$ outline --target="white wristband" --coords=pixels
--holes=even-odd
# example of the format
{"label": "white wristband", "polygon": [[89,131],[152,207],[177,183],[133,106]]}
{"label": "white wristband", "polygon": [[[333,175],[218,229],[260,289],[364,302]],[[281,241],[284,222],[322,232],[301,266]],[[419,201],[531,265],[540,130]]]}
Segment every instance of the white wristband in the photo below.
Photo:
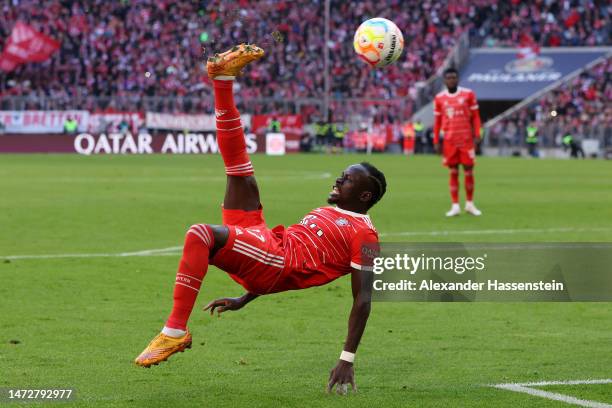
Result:
{"label": "white wristband", "polygon": [[343,360],[350,363],[353,363],[355,358],[355,353],[348,352],[343,350],[340,356],[340,360]]}

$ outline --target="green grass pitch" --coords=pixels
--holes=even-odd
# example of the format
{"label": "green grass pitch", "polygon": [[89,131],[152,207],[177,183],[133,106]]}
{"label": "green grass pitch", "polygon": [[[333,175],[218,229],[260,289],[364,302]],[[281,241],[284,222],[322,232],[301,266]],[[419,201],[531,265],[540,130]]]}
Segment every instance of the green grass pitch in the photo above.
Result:
{"label": "green grass pitch", "polygon": [[[179,256],[176,250],[164,256],[61,257],[5,260],[7,256],[61,254],[113,254],[181,246],[187,226],[198,222],[219,223],[225,180],[219,156],[132,156],[4,155],[0,159],[0,387],[33,388],[76,388],[76,401],[61,406],[112,407],[564,407],[564,403],[485,386],[497,383],[612,378],[612,303],[471,303],[375,303],[355,364],[359,393],[343,397],[323,393],[327,378],[341,351],[351,302],[349,279],[344,278],[320,288],[261,297],[240,311],[213,318],[200,311],[204,303],[217,297],[241,295],[242,289],[216,268],[210,268],[190,323],[194,336],[194,348],[151,370],[132,366],[132,360],[161,328],[171,306],[174,276]],[[369,156],[387,175],[388,195],[370,214],[384,241],[544,242],[557,241],[612,241],[612,168],[610,162],[481,158],[476,168],[476,202],[484,214],[480,219],[464,215],[451,220],[442,216],[449,206],[446,172],[436,157]],[[366,157],[353,155],[322,156],[297,155],[282,157],[253,156],[268,224],[293,224],[311,209],[324,204],[334,178],[348,165]],[[612,404],[612,384],[542,387],[555,392]]]}

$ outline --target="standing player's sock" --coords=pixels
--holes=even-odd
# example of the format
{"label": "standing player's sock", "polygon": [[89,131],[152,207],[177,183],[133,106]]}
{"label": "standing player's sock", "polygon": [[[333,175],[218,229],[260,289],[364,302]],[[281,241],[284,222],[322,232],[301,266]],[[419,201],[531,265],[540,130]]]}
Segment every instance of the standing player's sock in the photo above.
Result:
{"label": "standing player's sock", "polygon": [[468,202],[472,202],[473,200],[474,186],[474,180],[473,169],[464,169],[464,177],[466,196],[466,201]]}
{"label": "standing player's sock", "polygon": [[454,167],[450,169],[450,174],[449,183],[451,199],[453,204],[458,204],[459,200],[459,173],[458,168]]}
{"label": "standing player's sock", "polygon": [[247,152],[243,129],[240,120],[240,114],[235,105],[233,95],[233,76],[217,76],[213,81],[214,85],[216,122],[218,146],[224,161],[227,175],[240,176],[249,176],[255,174]]}
{"label": "standing player's sock", "polygon": [[209,262],[209,254],[214,244],[214,238],[210,226],[202,224],[197,224],[191,226],[186,235],[182,258],[181,259],[176,277],[174,292],[174,305],[171,313],[162,332],[167,335],[173,337],[180,337],[185,334],[188,320],[192,310],[202,282],[206,274]]}

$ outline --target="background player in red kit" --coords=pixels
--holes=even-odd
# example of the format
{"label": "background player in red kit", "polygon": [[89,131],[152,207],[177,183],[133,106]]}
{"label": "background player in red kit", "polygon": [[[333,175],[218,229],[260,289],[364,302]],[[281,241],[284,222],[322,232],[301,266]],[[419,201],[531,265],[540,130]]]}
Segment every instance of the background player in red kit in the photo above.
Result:
{"label": "background player in red kit", "polygon": [[367,213],[368,209],[380,200],[386,191],[385,176],[369,163],[361,163],[348,167],[336,181],[327,200],[332,206],[317,208],[305,216],[300,223],[287,227],[280,226],[270,229],[265,222],[253,168],[247,152],[239,113],[234,104],[232,88],[234,78],[246,64],[262,57],[264,52],[260,47],[243,44],[210,59],[207,63],[208,73],[214,84],[218,144],[225,164],[227,183],[223,207],[223,226],[195,224],[187,231],[183,252],[176,277],[173,309],[162,331],[135,360],[136,364],[146,367],[157,364],[175,353],[191,347],[192,340],[187,323],[209,264],[224,270],[248,291],[241,298],[223,298],[209,303],[205,310],[221,312],[239,309],[260,295],[322,285],[350,273],[354,300],[349,319],[348,337],[337,364],[330,374],[328,390],[337,384],[346,390],[346,384],[354,385],[353,360],[370,312],[371,290],[371,266],[378,251],[378,235]]}
{"label": "background player in red kit", "polygon": [[[478,104],[474,92],[466,88],[458,87],[458,73],[453,67],[444,71],[444,79],[447,90],[437,94],[434,100],[434,144],[438,153],[443,152],[443,164],[450,169],[450,179],[449,183],[452,202],[451,210],[446,213],[448,217],[460,215],[459,196],[459,173],[458,166],[462,165],[464,169],[464,180],[466,195],[465,212],[478,216],[482,214],[473,203],[474,183],[473,169],[475,162],[475,141],[480,142],[480,129],[481,125]],[[440,131],[443,131],[443,146],[440,150]]]}

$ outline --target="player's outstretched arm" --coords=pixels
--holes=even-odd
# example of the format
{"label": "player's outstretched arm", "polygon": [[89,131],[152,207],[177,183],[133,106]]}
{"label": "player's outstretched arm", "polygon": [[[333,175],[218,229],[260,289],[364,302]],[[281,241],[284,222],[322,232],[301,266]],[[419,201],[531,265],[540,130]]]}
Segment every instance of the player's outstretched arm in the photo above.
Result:
{"label": "player's outstretched arm", "polygon": [[255,294],[247,292],[243,296],[236,298],[223,298],[211,301],[206,307],[205,305],[204,311],[209,310],[212,316],[216,310],[219,315],[224,312],[230,310],[238,310],[242,308],[247,304],[259,296]]}
{"label": "player's outstretched arm", "polygon": [[[348,327],[348,333],[344,348],[344,352],[355,354],[357,349],[365,328],[370,312],[371,306],[372,272],[354,269],[351,276],[353,299],[353,304],[349,318]],[[354,377],[353,363],[339,358],[337,365],[331,370],[327,390],[330,393],[335,385],[337,386],[337,392],[341,394],[345,393],[347,385],[350,384],[355,392],[356,388]]]}

